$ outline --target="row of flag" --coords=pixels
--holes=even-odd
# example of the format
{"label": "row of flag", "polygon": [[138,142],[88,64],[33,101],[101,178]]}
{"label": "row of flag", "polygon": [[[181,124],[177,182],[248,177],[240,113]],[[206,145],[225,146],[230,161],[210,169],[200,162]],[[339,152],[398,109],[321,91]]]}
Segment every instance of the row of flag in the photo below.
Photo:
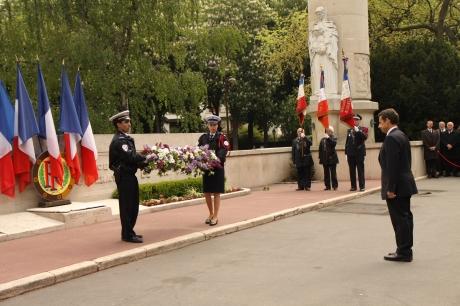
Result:
{"label": "row of flag", "polygon": [[[354,127],[353,111],[347,65],[348,59],[349,58],[343,57],[344,67],[344,72],[342,85],[341,102],[339,114],[340,120],[351,127]],[[327,98],[325,92],[324,72],[321,68],[320,84],[320,88],[318,96],[318,101],[317,117],[324,127],[325,128],[329,128],[329,117],[328,119],[329,110]],[[303,125],[308,105],[305,95],[304,86],[304,75],[302,74],[299,80],[299,85],[296,108],[296,112],[299,118],[300,125]]]}
{"label": "row of flag", "polygon": [[[31,183],[31,169],[36,160],[33,142],[33,137],[37,136],[46,142],[50,160],[49,167],[49,173],[54,183],[62,185],[64,172],[61,160],[61,154],[44,79],[40,64],[37,69],[38,81],[37,91],[38,99],[38,125],[34,110],[18,63],[17,68],[16,97],[14,109],[4,85],[0,80],[0,189],[1,193],[11,197],[15,196],[15,184],[17,180],[20,193]],[[63,65],[61,75],[60,112],[60,130],[64,135],[64,157],[74,181],[78,183],[83,173],[85,185],[90,186],[98,179],[98,172],[96,163],[97,157],[97,150],[88,114],[80,73],[78,72],[76,78],[74,94],[72,94],[66,71]],[[81,166],[78,152],[79,143],[81,152]]]}

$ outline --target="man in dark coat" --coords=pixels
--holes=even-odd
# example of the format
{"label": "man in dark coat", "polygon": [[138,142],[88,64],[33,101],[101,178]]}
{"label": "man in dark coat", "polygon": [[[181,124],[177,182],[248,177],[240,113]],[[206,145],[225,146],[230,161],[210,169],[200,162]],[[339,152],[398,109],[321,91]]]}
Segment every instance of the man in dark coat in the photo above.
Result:
{"label": "man in dark coat", "polygon": [[444,153],[441,152],[446,159],[445,164],[445,169],[446,171],[445,176],[450,176],[455,174],[456,170],[453,164],[455,164],[457,157],[457,148],[460,144],[456,143],[458,142],[457,135],[455,131],[453,122],[447,122],[447,128],[446,132],[441,139],[441,141],[445,149]]}
{"label": "man in dark coat", "polygon": [[297,137],[293,140],[292,145],[292,160],[297,170],[298,180],[297,178],[298,186],[297,191],[305,190],[310,192],[311,184],[311,169],[313,165],[313,160],[311,154],[310,148],[313,143],[305,136],[303,128],[297,128]]}
{"label": "man in dark coat", "polygon": [[413,239],[413,217],[410,207],[410,200],[412,195],[418,193],[413,174],[411,171],[411,147],[407,136],[398,128],[399,116],[395,110],[390,108],[384,110],[379,113],[379,128],[386,136],[379,154],[379,161],[381,168],[381,193],[382,199],[386,200],[388,208],[395,234],[397,247],[396,252],[384,256],[384,260],[411,262],[413,257],[412,253]]}
{"label": "man in dark coat", "polygon": [[360,122],[362,118],[360,114],[356,114],[353,118],[355,119],[355,126],[347,131],[347,137],[345,147],[345,152],[347,160],[349,167],[349,172],[351,184],[351,188],[350,191],[357,191],[356,180],[356,172],[358,172],[358,178],[360,191],[365,191],[365,177],[364,162],[366,153],[365,142],[368,136],[368,129],[360,126]]}
{"label": "man in dark coat", "polygon": [[428,120],[426,124],[426,129],[422,131],[421,135],[424,148],[424,156],[426,167],[426,171],[429,178],[438,178],[436,169],[438,154],[437,152],[439,148],[440,137],[439,132],[433,129],[433,120]]}
{"label": "man in dark coat", "polygon": [[338,189],[338,183],[336,171],[336,167],[339,162],[336,150],[337,139],[334,135],[334,130],[332,126],[329,126],[329,128],[325,130],[326,134],[321,140],[319,146],[319,162],[323,165],[325,190],[331,190],[331,184],[334,191]]}
{"label": "man in dark coat", "polygon": [[134,227],[136,223],[139,209],[139,187],[136,175],[137,169],[145,167],[147,158],[137,153],[133,138],[127,134],[130,130],[131,126],[129,114],[129,111],[123,111],[111,117],[110,120],[114,125],[117,131],[112,140],[109,150],[109,167],[114,173],[115,180],[118,190],[120,218],[122,228],[121,237],[123,241],[142,244],[143,240],[141,235],[137,235],[134,231]]}
{"label": "man in dark coat", "polygon": [[[438,130],[440,137],[439,148],[438,152],[445,156],[447,149],[445,142],[446,129],[444,121],[440,121],[438,124],[439,129]],[[446,174],[446,161],[441,157],[443,156],[439,156],[438,159],[438,169],[439,175],[441,175],[445,176]]]}

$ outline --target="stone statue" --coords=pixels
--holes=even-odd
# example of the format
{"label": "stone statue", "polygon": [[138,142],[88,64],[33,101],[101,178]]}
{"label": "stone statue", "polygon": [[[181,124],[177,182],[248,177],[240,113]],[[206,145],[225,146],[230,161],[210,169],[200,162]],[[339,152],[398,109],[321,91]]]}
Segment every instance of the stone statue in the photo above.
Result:
{"label": "stone statue", "polygon": [[317,21],[309,32],[309,52],[310,56],[311,78],[312,93],[317,94],[320,87],[320,76],[321,66],[323,67],[325,80],[325,90],[326,94],[338,94],[338,32],[334,23],[327,19],[324,7],[320,6],[314,11],[317,17]]}

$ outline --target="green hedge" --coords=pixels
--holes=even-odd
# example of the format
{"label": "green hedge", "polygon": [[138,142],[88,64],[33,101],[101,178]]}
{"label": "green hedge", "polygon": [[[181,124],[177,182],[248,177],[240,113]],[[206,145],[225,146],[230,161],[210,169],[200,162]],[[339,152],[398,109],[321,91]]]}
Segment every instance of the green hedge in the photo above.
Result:
{"label": "green hedge", "polygon": [[[186,195],[187,190],[192,188],[201,193],[202,193],[202,180],[201,176],[196,178],[190,178],[179,180],[159,182],[157,183],[147,183],[139,185],[139,196],[141,201],[152,199],[159,199],[161,195],[167,198],[174,196],[182,196]],[[116,189],[112,194],[112,198],[118,198],[118,192]]]}

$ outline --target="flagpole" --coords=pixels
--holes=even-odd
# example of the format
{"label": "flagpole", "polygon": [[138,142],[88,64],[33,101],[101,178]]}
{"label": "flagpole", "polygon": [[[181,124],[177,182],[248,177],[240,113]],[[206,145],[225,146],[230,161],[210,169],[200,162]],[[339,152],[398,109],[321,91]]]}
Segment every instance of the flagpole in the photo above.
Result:
{"label": "flagpole", "polygon": [[[44,141],[42,138],[37,136],[38,140],[38,142],[40,149],[40,154],[42,154],[44,152],[42,144],[42,141]],[[38,68],[40,64],[39,61],[39,57],[37,53],[36,58]]]}

